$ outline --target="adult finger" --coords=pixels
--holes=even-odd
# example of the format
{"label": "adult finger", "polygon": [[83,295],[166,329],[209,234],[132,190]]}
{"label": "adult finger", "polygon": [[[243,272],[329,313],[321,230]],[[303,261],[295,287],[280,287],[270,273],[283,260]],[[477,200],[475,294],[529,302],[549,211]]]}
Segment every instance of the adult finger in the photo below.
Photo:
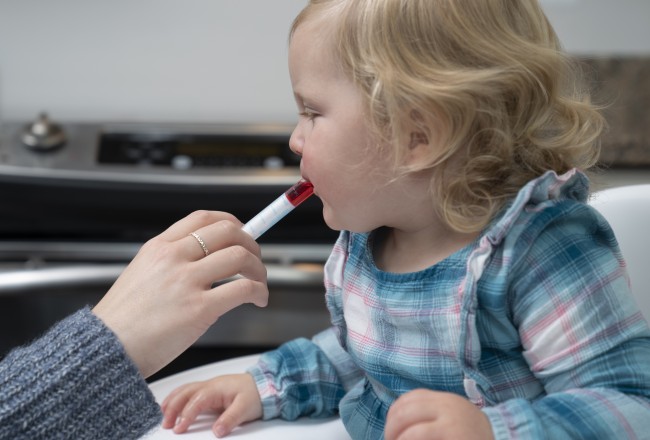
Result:
{"label": "adult finger", "polygon": [[166,241],[175,241],[186,237],[189,233],[208,225],[221,221],[228,221],[237,225],[241,228],[243,224],[233,215],[225,212],[217,211],[198,210],[193,212],[187,216],[176,222],[161,233],[158,237]]}
{"label": "adult finger", "polygon": [[257,242],[247,233],[243,231],[240,224],[227,220],[222,220],[206,226],[196,231],[205,239],[208,249],[211,252],[231,246],[235,245],[239,245],[244,247],[257,256],[261,256],[260,248]]}
{"label": "adult finger", "polygon": [[183,247],[181,251],[185,257],[195,261],[203,258],[222,249],[237,245],[245,248],[251,253],[259,257],[261,253],[259,246],[252,237],[242,230],[240,225],[228,220],[221,220],[191,232],[183,239],[177,241],[178,245]]}
{"label": "adult finger", "polygon": [[[259,257],[252,254],[242,247],[234,246],[218,252],[214,259],[215,265],[219,267],[217,274],[219,280],[229,278],[235,281],[215,287],[216,295],[211,295],[211,299],[221,299],[220,303],[216,304],[218,313],[222,314],[245,302],[253,303],[258,306],[266,306],[268,301],[267,269]],[[207,266],[213,262],[209,260],[201,262],[195,266],[206,265],[203,271],[207,273],[213,266]]]}
{"label": "adult finger", "polygon": [[268,297],[269,293],[266,283],[256,282],[245,279],[238,279],[214,288],[212,292],[206,292],[206,299],[204,303],[211,320],[214,321],[231,310],[245,303],[252,303],[259,307],[265,307],[268,303]]}
{"label": "adult finger", "polygon": [[259,257],[240,245],[235,245],[217,251],[198,261],[192,263],[188,268],[193,271],[193,276],[208,289],[212,286],[213,282],[227,279],[238,276],[254,281],[266,283],[267,276],[267,272],[266,268]]}

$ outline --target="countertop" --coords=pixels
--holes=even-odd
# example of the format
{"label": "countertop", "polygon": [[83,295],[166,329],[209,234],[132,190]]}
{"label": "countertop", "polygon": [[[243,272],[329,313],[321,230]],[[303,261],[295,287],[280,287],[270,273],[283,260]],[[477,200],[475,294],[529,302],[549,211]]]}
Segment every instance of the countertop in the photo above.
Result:
{"label": "countertop", "polygon": [[592,102],[603,107],[603,112],[608,126],[602,136],[601,162],[607,166],[620,167],[650,167],[650,57],[600,57],[598,58],[579,58],[584,68],[584,73],[592,93]]}

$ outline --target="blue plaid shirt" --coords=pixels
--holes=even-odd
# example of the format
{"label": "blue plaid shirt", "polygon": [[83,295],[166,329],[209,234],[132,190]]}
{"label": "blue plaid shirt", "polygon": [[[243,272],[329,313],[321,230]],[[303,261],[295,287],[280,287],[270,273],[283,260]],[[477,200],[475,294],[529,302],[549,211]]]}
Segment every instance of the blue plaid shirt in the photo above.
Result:
{"label": "blue plaid shirt", "polygon": [[264,408],[264,418],[339,415],[353,439],[381,440],[387,412],[395,398],[417,387],[452,392],[466,397],[487,414],[496,439],[650,438],[650,329],[632,299],[624,261],[607,221],[585,202],[588,194],[588,179],[576,170],[560,176],[550,172],[526,185],[503,213],[473,243],[434,266],[415,273],[397,274],[380,271],[372,260],[372,235],[342,232],[325,267],[326,300],[334,326],[311,339],[297,339],[263,355],[250,372],[255,377]]}

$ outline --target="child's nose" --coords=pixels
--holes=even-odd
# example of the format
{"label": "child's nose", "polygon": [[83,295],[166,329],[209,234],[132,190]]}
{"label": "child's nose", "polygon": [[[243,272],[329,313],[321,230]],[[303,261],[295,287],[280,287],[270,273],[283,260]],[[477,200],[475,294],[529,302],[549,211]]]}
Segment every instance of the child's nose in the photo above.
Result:
{"label": "child's nose", "polygon": [[290,149],[297,155],[302,156],[303,147],[304,143],[304,138],[301,133],[298,124],[294,129],[290,137],[289,144]]}

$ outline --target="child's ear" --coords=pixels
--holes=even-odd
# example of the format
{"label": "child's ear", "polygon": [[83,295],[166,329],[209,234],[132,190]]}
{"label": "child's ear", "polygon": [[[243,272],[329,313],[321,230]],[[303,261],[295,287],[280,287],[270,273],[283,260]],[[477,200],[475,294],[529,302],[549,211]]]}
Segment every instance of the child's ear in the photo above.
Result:
{"label": "child's ear", "polygon": [[410,137],[409,150],[413,150],[417,148],[422,144],[427,145],[429,144],[429,140],[427,135],[425,133],[421,132],[411,132]]}
{"label": "child's ear", "polygon": [[408,148],[409,152],[408,159],[410,165],[415,165],[418,160],[422,158],[423,153],[427,152],[429,148],[429,139],[426,133],[422,130],[422,126],[424,119],[419,111],[415,109],[412,109],[409,114],[411,126],[410,138]]}
{"label": "child's ear", "polygon": [[420,165],[429,160],[431,156],[430,145],[428,136],[424,132],[415,131],[410,133],[410,141],[408,146],[408,150],[407,160],[409,165],[414,166]]}

